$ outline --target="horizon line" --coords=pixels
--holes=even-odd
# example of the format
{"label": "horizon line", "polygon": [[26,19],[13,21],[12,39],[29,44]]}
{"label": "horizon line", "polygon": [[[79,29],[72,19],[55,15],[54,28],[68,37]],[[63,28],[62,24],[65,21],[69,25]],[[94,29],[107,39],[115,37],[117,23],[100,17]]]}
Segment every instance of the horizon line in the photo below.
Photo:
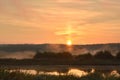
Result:
{"label": "horizon line", "polygon": [[[7,43],[1,44],[0,42],[0,45],[67,45],[64,43]],[[73,44],[73,46],[76,45],[99,45],[112,44],[120,44],[120,42],[116,43],[118,42],[115,42],[111,43],[92,43],[80,44]]]}

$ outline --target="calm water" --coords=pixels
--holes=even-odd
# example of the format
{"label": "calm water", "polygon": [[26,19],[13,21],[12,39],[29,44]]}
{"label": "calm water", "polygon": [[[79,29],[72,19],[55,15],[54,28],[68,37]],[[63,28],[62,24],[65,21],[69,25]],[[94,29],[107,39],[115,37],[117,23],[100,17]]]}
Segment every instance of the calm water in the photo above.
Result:
{"label": "calm water", "polygon": [[[49,72],[43,71],[29,70],[20,69],[18,70],[9,70],[10,72],[14,72],[18,71],[22,73],[30,74],[35,75],[39,74],[52,75],[58,76],[61,75],[72,75],[80,77],[85,76],[91,73],[94,73],[95,71],[95,69],[93,69],[89,72],[78,69],[71,69],[67,72],[66,73],[62,73],[55,71]],[[109,75],[114,75],[119,77],[120,75],[117,70],[114,70],[110,72]],[[104,72],[103,75],[104,77]]]}
{"label": "calm water", "polygon": [[[10,72],[14,72],[18,71],[22,73],[25,73],[35,75],[40,74],[53,75],[57,76],[60,75],[72,75],[82,77],[80,76],[84,76],[90,74],[86,71],[81,70],[77,69],[70,69],[68,72],[64,73],[59,72],[55,71],[48,72],[44,71],[28,70],[20,69],[18,70],[9,70]],[[93,73],[94,71],[94,69],[92,69],[90,73]]]}
{"label": "calm water", "polygon": [[5,67],[1,66],[1,68],[3,68],[11,72],[15,72],[18,71],[22,73],[25,73],[35,75],[40,74],[53,75],[57,76],[62,75],[70,75],[79,76],[77,77],[85,76],[91,73],[93,73],[97,71],[102,73],[103,76],[105,76],[105,74],[110,75],[120,76],[119,71],[120,67],[118,66],[66,66],[60,65],[54,66],[50,65],[52,66],[3,66]]}

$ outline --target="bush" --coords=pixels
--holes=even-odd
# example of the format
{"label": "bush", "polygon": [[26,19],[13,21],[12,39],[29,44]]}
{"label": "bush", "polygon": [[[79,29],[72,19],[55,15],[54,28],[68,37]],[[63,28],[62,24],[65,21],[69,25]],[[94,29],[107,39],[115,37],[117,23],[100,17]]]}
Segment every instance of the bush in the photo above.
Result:
{"label": "bush", "polygon": [[114,58],[111,53],[112,52],[106,51],[101,51],[97,52],[94,56],[94,58],[98,59],[102,59],[100,60],[105,59],[114,59]]}
{"label": "bush", "polygon": [[44,58],[51,59],[72,59],[73,55],[72,57],[71,53],[67,52],[58,53],[50,52],[42,52],[44,53],[37,51],[35,57],[34,55],[34,59],[46,59]]}
{"label": "bush", "polygon": [[80,60],[78,59],[85,59],[83,60],[88,59],[90,59],[94,57],[89,53],[85,54],[76,56],[76,59]]}

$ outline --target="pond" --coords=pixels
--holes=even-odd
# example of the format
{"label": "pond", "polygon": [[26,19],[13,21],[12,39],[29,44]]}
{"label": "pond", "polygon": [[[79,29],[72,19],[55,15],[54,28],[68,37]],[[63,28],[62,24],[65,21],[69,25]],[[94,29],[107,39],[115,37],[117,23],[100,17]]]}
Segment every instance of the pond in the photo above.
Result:
{"label": "pond", "polygon": [[6,70],[10,72],[18,72],[34,75],[53,75],[57,76],[62,75],[72,75],[80,77],[88,75],[92,73],[99,72],[104,76],[107,75],[111,75],[120,76],[119,72],[120,70],[120,66],[93,66],[90,65],[88,66],[89,65],[85,66],[80,65],[82,66],[78,66],[62,65],[40,65],[42,66],[38,65],[34,66],[28,65],[24,66],[0,66],[0,69],[2,69]]}
{"label": "pond", "polygon": [[[49,72],[45,71],[38,71],[33,69],[33,70],[22,69],[18,69],[8,70],[6,71],[13,72],[17,72],[29,74],[34,75],[52,75],[56,76],[65,75],[73,75],[78,77],[87,76],[89,74],[96,72],[96,70],[95,69],[91,69],[91,71],[90,72],[82,70],[75,68],[77,69],[73,68],[75,69],[69,69],[68,72],[64,72],[63,74],[63,72],[53,71]],[[120,75],[118,71],[116,70],[114,70],[108,73],[104,72],[102,74],[104,77],[106,74],[112,76],[112,75],[118,77],[120,77]]]}

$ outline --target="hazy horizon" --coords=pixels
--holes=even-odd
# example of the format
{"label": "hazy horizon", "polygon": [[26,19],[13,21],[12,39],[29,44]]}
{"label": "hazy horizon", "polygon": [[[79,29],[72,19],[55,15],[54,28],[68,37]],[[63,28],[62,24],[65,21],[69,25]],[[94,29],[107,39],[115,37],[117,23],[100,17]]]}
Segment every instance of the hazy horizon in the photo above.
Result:
{"label": "hazy horizon", "polygon": [[69,44],[67,45],[76,44],[97,44],[116,43],[120,43],[120,15],[120,5],[119,0],[0,0],[0,44],[42,44],[46,43],[51,44]]}
{"label": "hazy horizon", "polygon": [[[68,45],[65,43],[0,43],[0,45],[42,45],[46,44],[51,45]],[[88,43],[78,44],[74,44],[74,43],[71,45],[96,45],[103,44],[101,45],[108,44],[120,44],[120,42],[116,43]]]}

